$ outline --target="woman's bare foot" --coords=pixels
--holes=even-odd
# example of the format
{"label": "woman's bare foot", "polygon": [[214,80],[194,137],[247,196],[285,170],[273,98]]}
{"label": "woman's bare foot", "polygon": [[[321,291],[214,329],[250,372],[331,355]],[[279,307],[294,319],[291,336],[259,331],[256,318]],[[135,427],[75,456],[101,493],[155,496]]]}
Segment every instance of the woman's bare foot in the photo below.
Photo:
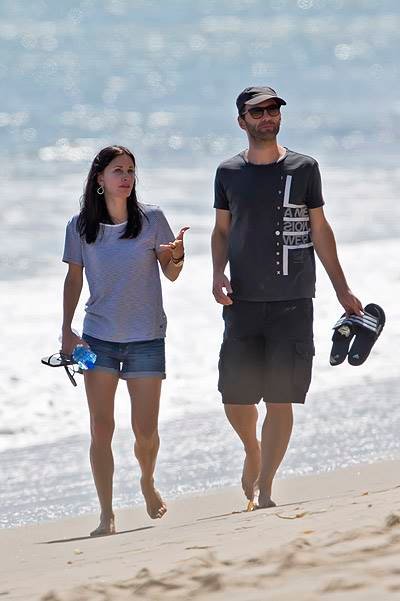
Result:
{"label": "woman's bare foot", "polygon": [[258,449],[256,448],[251,452],[247,451],[244,462],[242,476],[241,480],[242,488],[246,497],[249,501],[253,501],[258,484],[258,480],[261,463],[261,450],[260,441],[258,441]]}
{"label": "woman's bare foot", "polygon": [[111,516],[100,516],[100,523],[98,527],[90,533],[91,538],[92,537],[106,536],[110,535],[115,534],[116,530],[115,529],[115,518],[113,513]]}
{"label": "woman's bare foot", "polygon": [[269,508],[276,507],[276,503],[272,500],[270,494],[265,493],[260,491],[259,497],[258,498],[257,507],[258,509],[265,508]]}
{"label": "woman's bare foot", "polygon": [[147,481],[141,477],[141,488],[143,495],[145,499],[147,511],[149,515],[152,519],[159,519],[163,517],[167,510],[167,507],[160,494],[154,487],[154,480]]}

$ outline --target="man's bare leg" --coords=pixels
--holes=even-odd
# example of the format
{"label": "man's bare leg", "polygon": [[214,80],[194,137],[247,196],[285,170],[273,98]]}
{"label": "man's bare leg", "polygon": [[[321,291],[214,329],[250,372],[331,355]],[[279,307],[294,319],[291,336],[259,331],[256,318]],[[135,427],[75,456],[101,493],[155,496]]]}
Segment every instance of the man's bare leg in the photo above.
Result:
{"label": "man's bare leg", "polygon": [[155,487],[153,478],[159,446],[158,422],[159,405],[162,379],[157,377],[133,378],[128,380],[128,388],[131,399],[132,415],[132,426],[135,436],[134,452],[140,466],[142,474],[140,482],[148,514],[153,519],[161,518],[167,512],[167,507],[160,494]]}
{"label": "man's bare leg", "polygon": [[242,487],[247,499],[253,501],[257,482],[259,475],[261,462],[260,445],[256,435],[256,428],[258,416],[258,411],[256,405],[246,405],[224,404],[225,412],[229,421],[243,443],[245,452],[246,453],[243,467],[242,480]]}
{"label": "man's bare leg", "polygon": [[91,466],[101,510],[99,526],[89,534],[92,536],[103,536],[115,533],[114,513],[112,507],[112,490],[114,463],[111,445],[114,429],[114,399],[119,377],[111,373],[96,371],[85,372],[85,384],[90,414],[91,439],[90,456]]}
{"label": "man's bare leg", "polygon": [[267,414],[265,418],[262,430],[261,451],[261,467],[259,479],[259,488],[260,492],[258,502],[260,508],[274,507],[276,505],[271,498],[272,485],[274,477],[285,455],[289,442],[293,425],[292,403],[279,404],[267,403]]}

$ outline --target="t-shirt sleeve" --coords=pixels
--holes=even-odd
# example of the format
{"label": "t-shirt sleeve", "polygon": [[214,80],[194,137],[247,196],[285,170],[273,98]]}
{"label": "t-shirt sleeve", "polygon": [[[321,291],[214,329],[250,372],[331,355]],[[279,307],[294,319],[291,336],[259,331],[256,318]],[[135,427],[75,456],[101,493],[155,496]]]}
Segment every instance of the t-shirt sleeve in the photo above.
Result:
{"label": "t-shirt sleeve", "polygon": [[229,210],[229,202],[226,196],[225,190],[222,181],[220,169],[217,169],[214,185],[214,208],[218,209]]}
{"label": "t-shirt sleeve", "polygon": [[162,244],[167,244],[175,240],[175,236],[171,229],[167,220],[164,214],[161,209],[157,209],[156,214],[155,242],[155,247],[157,251],[161,243]]}
{"label": "t-shirt sleeve", "polygon": [[322,193],[322,185],[321,176],[318,163],[316,161],[312,168],[307,187],[306,199],[305,199],[307,207],[311,209],[321,207],[325,204]]}
{"label": "t-shirt sleeve", "polygon": [[73,217],[68,223],[66,227],[65,239],[63,256],[62,261],[68,263],[72,263],[84,266],[84,263],[82,253],[82,244],[80,235],[77,229],[77,218]]}

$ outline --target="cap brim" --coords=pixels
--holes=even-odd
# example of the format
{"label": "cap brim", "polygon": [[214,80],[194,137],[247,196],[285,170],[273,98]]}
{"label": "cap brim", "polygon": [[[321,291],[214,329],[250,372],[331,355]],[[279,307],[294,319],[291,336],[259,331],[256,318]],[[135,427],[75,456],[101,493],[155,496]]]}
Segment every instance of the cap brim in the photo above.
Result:
{"label": "cap brim", "polygon": [[283,99],[273,95],[258,95],[246,102],[245,103],[246,106],[251,106],[256,105],[267,100],[271,100],[272,99],[276,100],[282,105],[286,105],[286,101],[283,100]]}

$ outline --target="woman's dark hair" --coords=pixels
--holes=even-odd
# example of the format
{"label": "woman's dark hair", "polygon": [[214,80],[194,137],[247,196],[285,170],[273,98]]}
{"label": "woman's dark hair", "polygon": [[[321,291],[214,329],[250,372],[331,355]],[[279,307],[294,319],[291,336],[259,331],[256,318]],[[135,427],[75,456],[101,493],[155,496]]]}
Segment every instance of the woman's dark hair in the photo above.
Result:
{"label": "woman's dark hair", "polygon": [[[77,229],[82,238],[83,236],[88,244],[96,241],[102,223],[111,224],[112,222],[105,203],[104,194],[98,194],[99,184],[96,177],[106,168],[115,157],[125,154],[132,159],[133,165],[136,168],[136,162],[133,154],[126,148],[122,146],[116,145],[103,148],[94,159],[89,172],[86,182],[83,195],[81,199],[81,208],[77,223]],[[144,213],[139,205],[136,194],[136,175],[135,173],[133,189],[127,200],[127,209],[128,217],[126,227],[124,232],[119,238],[134,238],[138,236],[142,228],[142,224]]]}

